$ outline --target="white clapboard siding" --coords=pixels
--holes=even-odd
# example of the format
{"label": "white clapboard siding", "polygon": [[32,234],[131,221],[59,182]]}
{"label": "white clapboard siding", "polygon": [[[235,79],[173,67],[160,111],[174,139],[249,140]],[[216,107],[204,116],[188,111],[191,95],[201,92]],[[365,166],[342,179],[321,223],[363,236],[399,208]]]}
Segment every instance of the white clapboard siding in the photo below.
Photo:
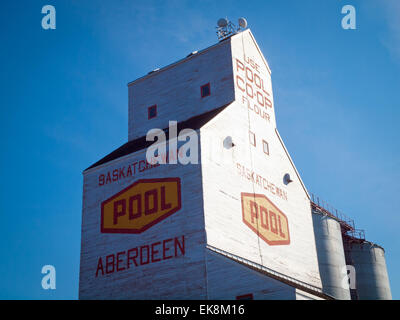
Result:
{"label": "white clapboard siding", "polygon": [[[234,100],[233,75],[230,45],[229,41],[219,43],[192,56],[141,79],[135,81],[128,85],[129,97],[129,111],[128,136],[130,140],[146,135],[147,131],[153,128],[167,128],[169,120],[182,121],[195,116],[230,103]],[[209,82],[212,95],[202,98],[200,88]],[[157,117],[148,120],[148,106],[157,105]]]}
{"label": "white clapboard siding", "polygon": [[[203,168],[204,204],[207,239],[208,244],[263,265],[298,280],[317,287],[321,286],[309,199],[300,179],[296,176],[296,171],[286,153],[275,130],[275,122],[268,123],[241,103],[239,89],[235,86],[237,100],[203,127],[201,131],[201,136]],[[279,245],[271,246],[261,239],[242,222],[241,192],[264,194],[276,204],[286,215],[289,221],[290,239],[290,245]],[[246,55],[256,61],[262,67],[263,61],[249,31],[235,36],[232,42],[233,59],[242,54],[244,42]],[[255,172],[286,192],[287,200],[267,191],[261,186],[240,176],[237,167],[237,163]],[[227,136],[231,136],[235,145],[230,149],[223,148],[223,141]],[[249,145],[249,130],[255,133],[256,139],[256,146]],[[269,156],[264,153],[262,147],[262,138],[269,142]],[[287,185],[283,184],[283,175],[288,172],[293,182]],[[261,74],[268,78],[267,65],[263,65],[265,71]],[[270,109],[271,119],[273,118],[273,108]]]}
{"label": "white clapboard siding", "polygon": [[[162,165],[110,184],[99,186],[99,175],[128,165],[145,158],[145,151],[140,151],[84,172],[82,236],[79,295],[80,299],[155,299],[160,298],[175,299],[200,299],[205,298],[206,287],[204,253],[205,239],[201,187],[201,174],[200,165]],[[139,179],[163,178],[166,177],[181,177],[182,208],[171,216],[155,225],[141,234],[109,234],[100,232],[101,203]],[[140,266],[102,276],[95,277],[99,257],[104,257],[109,254],[120,252],[142,245],[149,244],[166,239],[181,236],[185,235],[185,255],[180,257]]]}
{"label": "white clapboard siding", "polygon": [[[264,275],[214,252],[207,252],[206,257],[207,261],[208,299],[213,299],[230,300],[235,299],[240,296],[251,294],[255,300],[296,300],[296,289],[288,285]],[[221,277],[221,270],[224,270],[225,274],[230,276],[227,280],[227,276]]]}
{"label": "white clapboard siding", "polygon": [[[304,299],[313,297],[285,284],[261,274],[206,249],[207,245],[253,262],[310,286],[321,287],[310,206],[307,192],[276,130],[276,126],[270,69],[249,29],[194,55],[129,84],[129,141],[144,136],[148,130],[154,128],[166,128],[171,120],[183,121],[211,110],[227,105],[225,109],[197,130],[200,140],[200,165],[162,165],[104,185],[99,185],[99,176],[145,159],[145,150],[140,150],[84,171],[82,233],[79,297],[83,299],[207,299],[233,299],[237,296],[252,292],[255,299]],[[140,234],[109,234],[100,232],[101,203],[139,179],[181,177],[182,209]],[[241,192],[264,194],[288,217],[291,244],[270,246],[242,221]],[[185,255],[171,259],[139,266],[102,276],[95,277],[99,257],[103,257],[143,245],[185,235]],[[250,85],[237,65],[238,60],[252,68],[256,66],[257,78],[263,81],[263,88],[267,93],[271,106],[257,106],[257,99],[252,99],[239,87]],[[239,167],[257,173],[283,192],[284,197],[271,189],[267,190],[243,176]],[[211,84],[211,96],[200,98],[200,86],[207,83]],[[157,117],[147,120],[147,107],[157,104]],[[228,137],[232,138],[235,147],[229,148],[224,147],[224,140]],[[288,186],[283,183],[284,173],[289,173],[293,181]],[[249,130],[255,134],[256,146],[250,145]],[[262,139],[268,142],[269,156],[263,152]],[[245,82],[237,83],[238,74]]]}

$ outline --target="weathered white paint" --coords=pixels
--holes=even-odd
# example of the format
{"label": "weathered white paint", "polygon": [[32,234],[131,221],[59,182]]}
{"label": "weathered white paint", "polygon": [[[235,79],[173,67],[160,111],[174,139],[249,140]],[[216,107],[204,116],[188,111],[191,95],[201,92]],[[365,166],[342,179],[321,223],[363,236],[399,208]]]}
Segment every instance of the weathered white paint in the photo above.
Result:
{"label": "weathered white paint", "polygon": [[[248,294],[252,294],[255,300],[292,300],[296,299],[296,289],[277,280],[271,278],[227,258],[219,254],[208,251],[206,255],[207,263],[207,293],[208,299],[213,299],[232,300],[239,296]],[[221,272],[224,272],[225,276],[221,276]]]}
{"label": "weathered white paint", "polygon": [[[267,122],[242,103],[242,94],[235,84],[236,101],[204,126],[201,130],[201,139],[205,222],[208,244],[263,265],[298,280],[320,288],[321,286],[311,212],[309,199],[301,181],[297,176],[296,171],[284,149],[275,130],[275,117],[272,107],[269,111],[271,121]],[[264,194],[276,204],[286,215],[289,221],[290,237],[290,245],[271,246],[261,239],[242,222],[241,192]],[[259,65],[264,81],[271,91],[268,67],[260,53],[251,33],[247,31],[232,37],[233,61],[237,58],[243,60],[244,50],[247,57],[251,57]],[[237,163],[268,180],[287,194],[287,200],[265,189],[257,183],[239,176]],[[231,136],[235,146],[230,149],[224,148],[223,141],[227,136]],[[263,151],[261,142],[263,138],[268,142],[270,151],[268,156]],[[286,186],[283,182],[283,175],[288,172],[294,181]],[[256,137],[256,146],[251,146],[248,131],[254,132]]]}
{"label": "weathered white paint", "polygon": [[[255,298],[271,298],[294,299],[298,296],[295,289],[265,276],[206,252],[206,244],[245,258],[310,286],[321,287],[316,252],[310,205],[306,190],[277,133],[269,68],[251,33],[247,30],[195,55],[131,83],[129,87],[129,140],[144,136],[150,128],[167,128],[169,120],[182,121],[210,110],[229,104],[227,108],[200,129],[200,151],[201,163],[197,165],[163,165],[99,187],[99,175],[145,159],[145,150],[136,152],[84,172],[81,264],[80,281],[80,299],[110,298],[154,299],[159,298],[226,298],[230,299],[252,287],[257,294]],[[105,200],[141,178],[160,178],[165,177],[180,177],[182,186],[182,209],[141,234],[100,234],[100,204]],[[289,220],[290,245],[269,246],[242,222],[240,192],[264,194],[285,213]],[[95,278],[98,258],[142,245],[185,235],[185,256],[141,266]],[[236,58],[245,60],[244,54],[256,64],[272,105],[265,108],[267,118],[260,116],[251,104],[250,109],[234,78],[242,71],[235,69]],[[274,188],[268,190],[239,174],[238,163],[243,168],[256,172],[273,184]],[[228,275],[227,270],[243,275],[243,279],[218,288],[217,284]],[[200,94],[200,85],[211,83],[211,96],[201,99]],[[147,121],[147,106],[158,105],[158,116]],[[235,146],[231,149],[223,147],[223,140],[230,135]],[[249,130],[256,134],[256,146],[251,146],[249,142]],[[283,184],[283,175],[288,172],[294,181],[288,185]],[[269,156],[263,152],[261,140],[267,140],[269,147]],[[283,191],[280,197],[276,192],[276,187]],[[223,287],[233,293],[222,292]]]}
{"label": "weathered white paint", "polygon": [[[230,42],[226,41],[217,44],[181,61],[133,82],[128,85],[129,97],[129,109],[128,136],[129,140],[144,136],[151,128],[167,128],[169,120],[183,121],[195,116],[230,103],[234,100],[233,77]],[[201,86],[210,82],[211,95],[202,99],[200,90]],[[148,120],[148,106],[157,105],[157,117]]]}
{"label": "weathered white paint", "polygon": [[[201,188],[201,171],[199,165],[184,166],[180,165],[162,165],[143,172],[138,172],[132,177],[126,178],[99,187],[99,175],[124,167],[139,161],[145,159],[145,149],[84,172],[83,203],[79,299],[185,299],[199,299],[206,298],[205,265],[204,252],[205,238]],[[180,177],[182,188],[182,209],[140,234],[109,234],[100,232],[101,202],[127,187],[138,179],[162,178],[165,177]],[[127,270],[112,273],[96,277],[97,262],[100,256],[104,257],[110,254],[128,250],[135,247],[171,238],[185,235],[185,255],[171,259],[140,266],[134,266]]]}

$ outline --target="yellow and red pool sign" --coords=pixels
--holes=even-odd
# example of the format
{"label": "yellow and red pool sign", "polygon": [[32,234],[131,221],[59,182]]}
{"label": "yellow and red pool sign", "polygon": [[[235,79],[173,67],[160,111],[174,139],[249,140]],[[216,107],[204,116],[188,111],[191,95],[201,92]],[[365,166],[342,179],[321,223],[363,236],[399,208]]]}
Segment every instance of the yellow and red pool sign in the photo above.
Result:
{"label": "yellow and red pool sign", "polygon": [[101,203],[101,233],[132,233],[136,234],[141,233],[181,209],[181,187],[180,178],[161,178],[157,179],[144,179],[138,180],[131,185]]}
{"label": "yellow and red pool sign", "polygon": [[270,245],[286,245],[290,244],[289,224],[286,216],[274,203],[263,194],[245,193],[241,193],[242,211],[243,222],[262,239]]}

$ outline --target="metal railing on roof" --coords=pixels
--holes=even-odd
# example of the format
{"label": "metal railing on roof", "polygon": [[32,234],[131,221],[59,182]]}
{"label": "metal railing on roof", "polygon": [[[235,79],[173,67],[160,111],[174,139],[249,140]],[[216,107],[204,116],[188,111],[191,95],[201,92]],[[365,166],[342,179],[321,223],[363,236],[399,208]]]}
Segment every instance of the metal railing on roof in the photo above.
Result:
{"label": "metal railing on roof", "polygon": [[353,230],[349,230],[344,234],[347,236],[354,239],[363,240],[365,241],[365,231],[361,229],[355,229]]}
{"label": "metal railing on roof", "polygon": [[354,220],[350,218],[342,212],[338,210],[328,203],[322,199],[312,193],[311,194],[311,205],[313,209],[318,211],[337,220],[341,224],[343,232],[346,236],[357,239],[365,240],[365,231],[361,229],[356,229],[355,226]]}

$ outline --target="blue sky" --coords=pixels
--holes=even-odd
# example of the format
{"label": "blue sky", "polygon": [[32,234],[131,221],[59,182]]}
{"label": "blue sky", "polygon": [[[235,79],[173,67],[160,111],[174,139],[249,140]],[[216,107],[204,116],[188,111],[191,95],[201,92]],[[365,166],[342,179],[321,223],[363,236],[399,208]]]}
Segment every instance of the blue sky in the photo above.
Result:
{"label": "blue sky", "polygon": [[[263,1],[116,1],[5,0],[0,15],[2,70],[0,74],[1,107],[0,214],[3,224],[0,246],[0,299],[77,299],[82,195],[82,170],[127,140],[127,83],[154,69],[171,63],[194,51],[216,43],[215,26],[217,19],[226,16],[233,20],[245,16],[271,68],[278,128],[308,189],[354,218],[358,228],[365,229],[368,239],[385,247],[393,298],[400,299],[400,262],[398,228],[400,224],[398,209],[400,170],[399,156],[400,84],[400,2],[395,0]],[[44,291],[41,287],[41,267],[47,264],[55,265],[57,272],[57,289]],[[56,30],[42,30],[41,25],[41,7],[47,4],[55,6],[57,14]],[[346,3],[356,7],[357,30],[341,29],[341,9]]]}

